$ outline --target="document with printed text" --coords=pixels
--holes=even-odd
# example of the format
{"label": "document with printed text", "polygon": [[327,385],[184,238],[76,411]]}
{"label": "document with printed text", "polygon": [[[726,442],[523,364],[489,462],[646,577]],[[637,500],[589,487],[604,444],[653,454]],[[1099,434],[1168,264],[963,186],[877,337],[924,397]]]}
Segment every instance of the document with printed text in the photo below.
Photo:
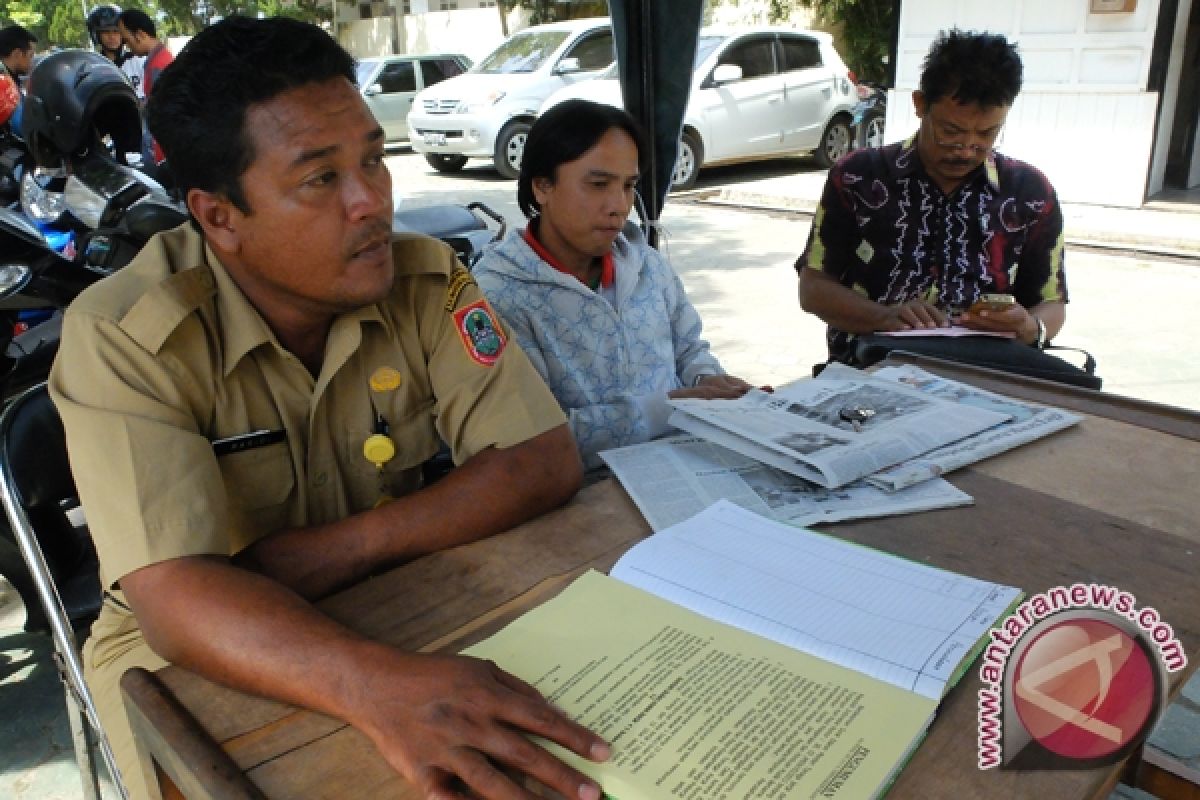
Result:
{"label": "document with printed text", "polygon": [[678,435],[599,453],[656,532],[683,521],[723,498],[751,511],[795,526],[903,514],[972,504],[973,498],[942,479],[926,479],[902,491],[888,491],[861,480],[836,489],[825,488],[694,435]]}
{"label": "document with printed text", "polygon": [[988,628],[1021,596],[1018,590],[965,577],[763,518],[725,501],[638,544],[619,561],[610,578],[593,572],[466,653],[493,661],[531,683],[573,717],[613,743],[613,759],[594,765],[554,747],[556,753],[596,779],[614,800],[704,800],[719,796],[778,800],[797,797],[869,798],[883,792],[920,741],[943,694],[965,670]]}

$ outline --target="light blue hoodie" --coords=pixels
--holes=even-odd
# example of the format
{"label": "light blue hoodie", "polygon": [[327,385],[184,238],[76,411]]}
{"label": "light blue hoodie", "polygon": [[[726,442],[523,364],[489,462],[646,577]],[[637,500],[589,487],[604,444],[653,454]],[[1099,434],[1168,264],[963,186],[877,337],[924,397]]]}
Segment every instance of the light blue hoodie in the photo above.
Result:
{"label": "light blue hoodie", "polygon": [[472,271],[482,290],[507,324],[567,414],[586,469],[600,466],[599,451],[645,441],[666,431],[666,392],[694,384],[701,376],[725,373],[701,336],[702,323],[675,272],[659,252],[649,247],[639,227],[629,222],[614,243],[615,305],[570,275],[557,271],[534,252],[518,230],[510,232],[502,242],[487,251]]}

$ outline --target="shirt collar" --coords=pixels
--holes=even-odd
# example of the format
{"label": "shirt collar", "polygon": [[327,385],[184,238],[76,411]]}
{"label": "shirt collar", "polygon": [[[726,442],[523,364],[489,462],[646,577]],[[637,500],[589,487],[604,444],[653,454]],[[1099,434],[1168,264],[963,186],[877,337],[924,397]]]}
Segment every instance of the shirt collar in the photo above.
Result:
{"label": "shirt collar", "polygon": [[[206,242],[204,246],[204,258],[213,275],[216,288],[216,305],[221,327],[224,365],[224,373],[227,378],[240,361],[255,348],[269,343],[283,351],[282,347],[262,316],[251,303]],[[394,333],[376,303],[339,315],[331,328],[330,336],[336,335],[336,331],[347,330],[347,324],[375,321]]]}
{"label": "shirt collar", "polygon": [[[532,220],[521,233],[526,242],[540,258],[557,271],[578,279],[575,275],[561,265],[537,239],[534,230],[535,225]],[[602,264],[599,288],[612,288],[615,279],[613,257],[610,249],[602,258]],[[593,291],[597,288],[592,286]]]}

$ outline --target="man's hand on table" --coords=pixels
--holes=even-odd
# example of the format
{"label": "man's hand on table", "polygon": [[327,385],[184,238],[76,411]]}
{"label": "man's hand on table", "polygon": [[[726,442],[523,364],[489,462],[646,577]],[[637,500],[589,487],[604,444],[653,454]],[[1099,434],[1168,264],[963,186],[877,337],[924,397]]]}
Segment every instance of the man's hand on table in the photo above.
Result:
{"label": "man's hand on table", "polygon": [[919,299],[912,299],[896,305],[880,306],[886,311],[880,323],[875,329],[879,331],[895,331],[940,328],[949,325],[949,320],[944,312],[931,304]]}
{"label": "man's hand on table", "polygon": [[999,332],[1013,332],[1018,340],[1026,344],[1033,344],[1038,339],[1038,325],[1033,315],[1020,304],[1016,304],[1004,311],[992,311],[986,310],[973,313],[965,312],[958,317],[959,324],[972,329]]}
{"label": "man's hand on table", "polygon": [[526,737],[533,734],[555,742],[589,760],[606,761],[611,751],[605,742],[552,706],[536,689],[489,662],[465,657],[394,653],[403,662],[394,670],[373,673],[384,676],[362,684],[363,718],[348,720],[369,736],[388,762],[431,800],[462,798],[464,786],[473,796],[495,800],[536,797],[509,777],[512,773],[529,776],[571,800],[600,800],[600,786]]}

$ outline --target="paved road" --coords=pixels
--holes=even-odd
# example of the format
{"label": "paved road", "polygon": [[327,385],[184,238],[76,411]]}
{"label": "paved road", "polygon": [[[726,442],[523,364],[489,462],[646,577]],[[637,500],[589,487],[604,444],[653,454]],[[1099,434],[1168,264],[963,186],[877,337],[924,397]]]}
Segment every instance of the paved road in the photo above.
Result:
{"label": "paved road", "polygon": [[[803,213],[732,208],[705,202],[703,190],[687,198],[670,198],[663,216],[667,252],[702,316],[713,348],[729,370],[754,382],[780,383],[807,375],[812,365],[824,358],[823,325],[798,309],[792,264],[806,241],[812,218]],[[1194,306],[1200,295],[1200,262],[1076,248],[1067,249],[1068,284],[1071,292],[1068,321],[1057,342],[1087,349],[1096,357],[1107,391],[1200,410],[1200,361],[1189,350],[1196,328]],[[515,182],[503,180],[484,162],[472,162],[457,175],[438,175],[418,156],[403,150],[389,159],[398,203],[413,205],[481,200],[504,214],[511,226],[525,222],[515,202]],[[822,181],[824,175],[803,158],[708,170],[701,177],[700,190],[736,185],[744,192],[753,193],[755,185],[791,171],[796,181]]]}

